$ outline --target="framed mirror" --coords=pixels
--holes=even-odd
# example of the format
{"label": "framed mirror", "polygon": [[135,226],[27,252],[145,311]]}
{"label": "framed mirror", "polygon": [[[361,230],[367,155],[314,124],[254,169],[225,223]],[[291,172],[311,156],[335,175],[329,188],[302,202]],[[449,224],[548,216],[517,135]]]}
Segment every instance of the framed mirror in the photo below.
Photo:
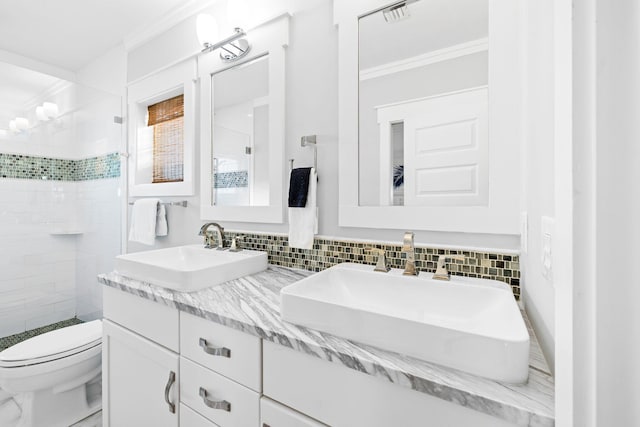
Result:
{"label": "framed mirror", "polygon": [[496,17],[515,12],[507,0],[411,0],[396,2],[369,0],[356,4],[335,3],[334,7],[335,19],[339,26],[340,190],[339,223],[343,226],[507,234],[518,234],[519,182],[519,93],[517,63],[517,42],[512,42],[517,31],[513,22],[502,22]]}
{"label": "framed mirror", "polygon": [[221,71],[212,75],[213,110],[212,125],[212,160],[213,178],[211,187],[212,206],[269,206],[269,196],[269,58],[268,54]]}
{"label": "framed mirror", "polygon": [[229,63],[222,60],[219,55],[205,54],[199,57],[202,114],[201,133],[201,195],[202,199],[201,214],[202,219],[224,220],[244,222],[283,223],[284,154],[285,48],[288,43],[288,16],[284,16],[247,32],[252,45],[248,54],[238,61]]}

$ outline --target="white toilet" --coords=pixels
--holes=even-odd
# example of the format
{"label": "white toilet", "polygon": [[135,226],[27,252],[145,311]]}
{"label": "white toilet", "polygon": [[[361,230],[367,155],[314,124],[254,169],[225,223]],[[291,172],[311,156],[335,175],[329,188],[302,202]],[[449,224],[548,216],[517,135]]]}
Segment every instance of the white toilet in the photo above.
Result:
{"label": "white toilet", "polygon": [[101,409],[100,383],[101,361],[102,320],[88,322],[56,330],[28,339],[0,352],[0,396],[5,396],[5,400],[0,402],[0,426],[31,427],[66,427],[92,414]]}

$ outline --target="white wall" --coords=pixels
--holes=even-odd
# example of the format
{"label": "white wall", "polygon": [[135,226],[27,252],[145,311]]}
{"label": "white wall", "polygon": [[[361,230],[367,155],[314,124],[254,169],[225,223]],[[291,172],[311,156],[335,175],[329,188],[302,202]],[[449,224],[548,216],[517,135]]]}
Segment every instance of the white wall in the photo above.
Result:
{"label": "white wall", "polygon": [[[290,44],[287,49],[286,124],[286,159],[295,158],[298,166],[312,165],[313,159],[312,149],[300,147],[300,136],[314,134],[318,135],[318,164],[320,183],[318,187],[318,205],[320,209],[319,234],[333,237],[370,239],[397,242],[402,239],[402,231],[386,229],[377,230],[339,227],[338,222],[338,103],[337,28],[333,25],[332,2],[328,0],[303,1],[291,1],[282,0],[269,2],[249,1],[253,23],[288,10],[293,14],[290,30]],[[128,70],[127,77],[130,82],[199,52],[195,30],[195,18],[189,18],[151,41],[129,52],[127,66]],[[448,245],[511,249],[518,249],[519,239],[515,236],[462,233],[416,232],[416,242],[420,244]],[[199,217],[199,197],[184,198],[191,204],[188,208],[171,208],[169,223],[170,235],[158,241],[157,247],[200,242],[196,235],[203,221]],[[231,230],[274,232],[287,233],[288,224],[277,225],[225,222],[223,226]],[[220,1],[209,11],[218,17],[224,35],[226,2]],[[128,250],[140,250],[146,247],[139,245],[131,244]]]}
{"label": "white wall", "polygon": [[[597,197],[595,205],[595,257],[581,260],[585,268],[596,266],[595,315],[597,322],[595,333],[597,350],[595,357],[597,373],[595,386],[597,402],[597,425],[640,425],[640,406],[638,400],[640,393],[640,313],[637,306],[640,299],[640,286],[633,269],[640,256],[640,198],[638,194],[640,149],[640,129],[637,124],[640,112],[640,5],[635,1],[612,2],[604,0],[596,0],[595,55],[596,122],[594,127],[588,122],[578,124],[596,130],[595,172],[592,177]],[[577,151],[585,150],[579,141],[573,141]]]}
{"label": "white wall", "polygon": [[111,94],[123,97],[125,93],[126,79],[127,57],[124,45],[119,44],[78,71],[77,76],[77,82],[85,86],[92,87]]}
{"label": "white wall", "polygon": [[524,192],[523,209],[528,215],[528,235],[526,252],[522,253],[521,265],[523,270],[522,291],[528,315],[535,329],[547,360],[553,369],[554,357],[554,320],[555,300],[553,282],[542,275],[542,235],[541,220],[542,216],[554,217],[554,73],[554,44],[553,21],[548,18],[553,15],[553,0],[541,0],[534,2],[524,2],[525,8],[523,16],[525,61],[524,70],[526,77],[524,147],[522,166]]}

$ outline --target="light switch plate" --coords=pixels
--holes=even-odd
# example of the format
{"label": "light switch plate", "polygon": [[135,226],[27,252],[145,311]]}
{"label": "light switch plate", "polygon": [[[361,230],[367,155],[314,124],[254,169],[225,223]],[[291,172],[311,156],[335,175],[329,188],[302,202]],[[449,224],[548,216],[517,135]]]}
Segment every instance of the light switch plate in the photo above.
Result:
{"label": "light switch plate", "polygon": [[520,245],[521,253],[523,254],[527,253],[528,243],[528,216],[527,212],[521,212],[520,217]]}
{"label": "light switch plate", "polygon": [[553,238],[555,231],[555,219],[544,215],[541,219],[541,259],[542,269],[541,267],[542,274],[549,282],[553,283],[553,267],[552,262]]}

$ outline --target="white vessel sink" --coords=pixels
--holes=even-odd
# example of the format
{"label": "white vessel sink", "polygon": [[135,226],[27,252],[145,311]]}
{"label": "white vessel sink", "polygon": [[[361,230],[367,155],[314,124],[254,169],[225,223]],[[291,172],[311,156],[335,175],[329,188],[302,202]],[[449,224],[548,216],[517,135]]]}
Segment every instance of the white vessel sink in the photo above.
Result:
{"label": "white vessel sink", "polygon": [[394,269],[387,273],[373,272],[373,266],[356,264],[339,264],[286,287],[281,290],[281,315],[284,320],[356,341],[495,380],[512,383],[526,382],[528,374],[529,334],[509,285],[498,281],[452,276],[450,282],[433,280],[431,272],[416,276],[402,276],[402,270]]}
{"label": "white vessel sink", "polygon": [[243,250],[239,252],[221,251],[214,249],[206,249],[201,245],[189,245],[134,253],[117,256],[115,260],[115,270],[125,276],[151,283],[155,285],[171,289],[187,292],[195,291],[244,276],[257,273],[266,269],[268,262],[266,252],[247,250]]}

